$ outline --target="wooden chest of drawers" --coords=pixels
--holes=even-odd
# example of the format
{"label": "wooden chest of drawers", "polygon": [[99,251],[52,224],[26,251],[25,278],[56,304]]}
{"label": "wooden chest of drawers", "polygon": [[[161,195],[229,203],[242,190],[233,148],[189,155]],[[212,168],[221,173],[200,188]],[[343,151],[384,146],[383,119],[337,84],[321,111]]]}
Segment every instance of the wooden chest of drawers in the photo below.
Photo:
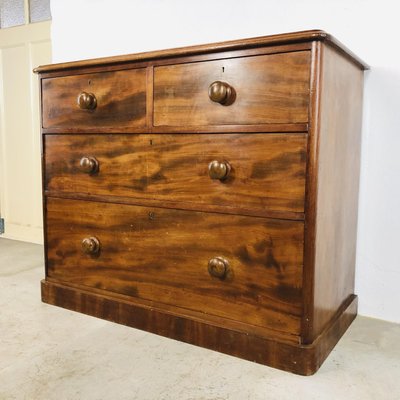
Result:
{"label": "wooden chest of drawers", "polygon": [[363,74],[364,64],[324,31],[307,31],[209,45],[39,67],[42,102],[43,174],[46,278],[42,283],[42,297],[45,302],[300,374],[314,374],[356,315],[357,299],[353,292],[357,213]]}

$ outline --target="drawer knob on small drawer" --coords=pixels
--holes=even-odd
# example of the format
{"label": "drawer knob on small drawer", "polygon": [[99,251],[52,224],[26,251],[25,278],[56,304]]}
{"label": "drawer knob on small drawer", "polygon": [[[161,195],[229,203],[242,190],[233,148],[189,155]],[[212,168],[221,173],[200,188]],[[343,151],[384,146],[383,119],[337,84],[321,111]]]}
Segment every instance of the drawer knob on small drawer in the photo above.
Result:
{"label": "drawer knob on small drawer", "polygon": [[211,179],[219,180],[223,180],[227,178],[230,172],[231,168],[229,163],[227,162],[222,162],[215,160],[210,162],[208,169],[209,169],[209,175]]}
{"label": "drawer knob on small drawer", "polygon": [[97,100],[94,94],[92,93],[91,93],[84,92],[80,93],[77,99],[78,106],[82,109],[88,110],[92,110],[96,108],[97,106]]}
{"label": "drawer knob on small drawer", "polygon": [[210,259],[208,263],[208,270],[210,275],[214,277],[218,278],[222,280],[225,278],[228,272],[229,266],[229,261],[222,257],[213,257],[215,258]]}
{"label": "drawer knob on small drawer", "polygon": [[215,81],[209,86],[208,93],[210,100],[211,100],[222,105],[229,105],[233,103],[235,96],[235,91],[228,83],[219,81]]}
{"label": "drawer knob on small drawer", "polygon": [[94,174],[94,173],[98,172],[99,166],[99,164],[96,158],[92,157],[82,157],[80,161],[80,168],[82,172],[90,174]]}
{"label": "drawer knob on small drawer", "polygon": [[84,253],[91,255],[95,255],[99,253],[100,249],[100,244],[99,240],[95,237],[87,237],[82,240],[82,249]]}

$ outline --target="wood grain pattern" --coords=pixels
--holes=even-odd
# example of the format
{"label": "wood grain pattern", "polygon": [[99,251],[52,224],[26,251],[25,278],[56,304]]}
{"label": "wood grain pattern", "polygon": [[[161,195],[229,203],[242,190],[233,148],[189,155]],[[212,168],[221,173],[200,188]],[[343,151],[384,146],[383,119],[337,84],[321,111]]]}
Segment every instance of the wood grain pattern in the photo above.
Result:
{"label": "wood grain pattern", "polygon": [[[93,63],[85,67],[74,67],[70,69],[57,69],[51,71],[40,73],[40,77],[45,79],[49,78],[67,76],[77,73],[88,73],[107,72],[137,68],[151,68],[156,66],[177,64],[207,61],[218,59],[225,59],[270,54],[283,53],[297,51],[311,50],[312,42],[301,42],[278,46],[256,47],[255,48],[249,47],[234,51],[226,50],[215,52],[192,54],[185,56],[174,56],[163,58],[154,58],[150,60],[134,61],[128,61],[123,63],[99,64]],[[95,61],[93,60],[85,60],[88,61]],[[76,66],[74,61],[73,65]]]}
{"label": "wood grain pattern", "polygon": [[314,275],[315,253],[316,221],[316,201],[318,158],[318,136],[320,109],[319,104],[320,86],[322,72],[321,59],[321,42],[313,42],[311,53],[312,55],[311,68],[310,89],[309,128],[307,152],[306,188],[305,199],[305,237],[304,256],[303,279],[303,304],[302,339],[302,343],[311,343],[312,322],[314,298]]}
{"label": "wood grain pattern", "polygon": [[172,209],[198,211],[226,214],[260,217],[281,219],[286,220],[291,220],[304,221],[305,217],[304,213],[297,212],[279,211],[263,209],[245,208],[239,204],[230,206],[224,205],[201,204],[192,202],[184,202],[145,198],[124,197],[112,195],[108,196],[104,195],[82,194],[80,193],[60,191],[44,191],[44,195],[58,198],[62,198],[74,200],[87,200],[99,202],[109,202],[117,204],[136,205],[142,206],[157,207]]}
{"label": "wood grain pattern", "polygon": [[[244,40],[41,67],[43,156],[46,281],[42,282],[43,301],[307,376],[316,371],[357,314],[357,301],[353,291],[359,169],[362,96],[362,71],[368,66],[324,31],[308,31]],[[207,94],[210,83],[219,80],[231,85],[235,92],[227,106],[212,102]],[[80,92],[95,93],[97,106],[94,110],[81,110],[75,103]],[[214,179],[230,171],[226,181],[210,180],[208,166],[215,159]],[[88,94],[81,98],[82,106],[94,106],[94,99]],[[223,93],[215,99],[224,102]]]}
{"label": "wood grain pattern", "polygon": [[[98,288],[203,312],[293,334],[300,333],[301,307],[303,223],[295,221],[286,221],[153,208],[47,198],[48,276],[58,280]],[[222,280],[210,276],[208,272],[208,261],[215,256],[222,256],[230,262],[230,269],[226,279]],[[93,257],[82,253],[81,240],[89,236],[97,237],[101,244],[100,255]]]}
{"label": "wood grain pattern", "polygon": [[243,39],[207,44],[147,52],[88,60],[47,65],[38,67],[34,71],[42,74],[53,71],[66,71],[81,68],[88,68],[96,66],[100,66],[103,68],[117,64],[145,62],[149,60],[168,59],[179,57],[186,57],[198,54],[209,54],[226,51],[237,51],[254,48],[276,46],[285,46],[289,44],[293,44],[316,41],[324,41],[333,45],[361,69],[367,69],[369,66],[335,38],[323,30],[316,29],[303,31],[277,34],[252,38]]}
{"label": "wood grain pattern", "polygon": [[77,292],[86,291],[102,296],[108,296],[116,300],[140,306],[150,310],[156,310],[162,313],[194,320],[195,321],[203,322],[216,327],[223,327],[230,330],[247,334],[251,334],[274,340],[277,340],[283,343],[287,343],[299,345],[300,341],[299,336],[258,326],[245,323],[241,321],[222,317],[211,314],[206,314],[202,312],[155,301],[143,299],[101,289],[89,287],[69,282],[61,282],[48,276],[44,282],[70,288]]}
{"label": "wood grain pattern", "polygon": [[[127,127],[121,127],[117,130],[113,127],[87,127],[84,129],[84,133],[97,134],[124,133],[136,134],[147,133],[167,134],[176,133],[254,133],[298,133],[300,132],[307,133],[308,129],[308,123],[303,123],[301,124],[275,124],[253,125],[219,125],[197,126],[165,127],[156,127],[148,126],[147,128]],[[82,133],[82,129],[72,126],[62,128],[42,128],[42,134],[78,134]]]}
{"label": "wood grain pattern", "polygon": [[[118,126],[126,128],[138,128],[146,126],[146,70],[142,68],[129,70],[91,74],[85,74],[56,78],[42,79],[42,104],[43,128],[68,128],[73,127],[83,132],[87,129],[104,127],[118,131]],[[97,99],[97,107],[93,110],[83,110],[78,107],[77,102],[78,95],[82,92],[93,93]]]}
{"label": "wood grain pattern", "polygon": [[42,300],[47,303],[57,305],[64,308],[140,329],[185,342],[217,351],[276,368],[302,375],[311,375],[315,373],[356,316],[357,306],[357,297],[353,296],[332,322],[311,345],[301,345],[293,343],[288,343],[266,337],[255,332],[245,332],[228,328],[223,324],[210,324],[208,320],[197,319],[172,312],[168,312],[153,305],[147,307],[145,304],[114,297],[108,292],[99,293],[70,287],[54,282],[42,281]]}
{"label": "wood grain pattern", "polygon": [[[248,210],[252,209],[256,212],[280,211],[303,212],[304,206],[306,136],[301,134],[260,134],[190,135],[179,134],[171,135],[53,135],[44,137],[46,158],[45,189],[49,191],[114,196],[122,196],[146,199],[154,199],[186,203],[186,208],[190,208],[190,204],[234,207],[240,210]],[[228,161],[231,166],[229,177],[223,181],[209,179],[208,166],[212,160]],[[82,157],[95,157],[101,166],[97,174],[87,174],[80,170],[79,163]]]}
{"label": "wood grain pattern", "polygon": [[363,71],[329,46],[322,46],[322,77],[320,91],[320,110],[318,158],[318,171],[316,201],[316,229],[315,248],[313,313],[310,317],[312,321],[310,339],[314,339],[329,322],[343,303],[354,292],[354,281],[357,223],[358,197],[360,163],[362,99],[363,87]]}
{"label": "wood grain pattern", "polygon": [[[310,51],[300,51],[291,53],[276,54],[252,57],[155,67],[154,72],[154,126],[188,126],[285,123],[306,123],[308,118],[309,81]],[[236,99],[232,105],[225,106],[212,102],[208,96],[208,87],[215,81],[221,81],[226,82],[236,90]]]}

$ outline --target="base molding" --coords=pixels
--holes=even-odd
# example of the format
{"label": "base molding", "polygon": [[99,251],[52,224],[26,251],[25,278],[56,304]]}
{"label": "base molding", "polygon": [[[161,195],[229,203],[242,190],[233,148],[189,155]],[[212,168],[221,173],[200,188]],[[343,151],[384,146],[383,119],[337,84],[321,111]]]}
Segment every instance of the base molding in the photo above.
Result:
{"label": "base molding", "polygon": [[216,326],[209,323],[171,314],[158,309],[142,306],[104,294],[94,293],[88,290],[74,288],[58,283],[42,280],[41,285],[43,302],[146,331],[255,362],[302,375],[311,375],[316,372],[357,315],[357,296],[352,296],[344,309],[311,344],[305,345],[281,342],[268,338],[241,332],[233,331],[222,326]]}
{"label": "base molding", "polygon": [[39,244],[43,244],[43,227],[27,226],[21,225],[13,223],[6,221],[5,228],[5,233],[0,237],[7,239],[17,240],[27,242]]}

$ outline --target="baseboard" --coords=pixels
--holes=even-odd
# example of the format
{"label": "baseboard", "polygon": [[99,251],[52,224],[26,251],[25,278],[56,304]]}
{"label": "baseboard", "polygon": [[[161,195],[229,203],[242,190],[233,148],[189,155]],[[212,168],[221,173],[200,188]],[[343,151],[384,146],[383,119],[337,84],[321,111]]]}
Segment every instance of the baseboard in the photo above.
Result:
{"label": "baseboard", "polygon": [[43,244],[43,227],[38,227],[26,226],[10,223],[6,221],[5,229],[5,233],[0,236],[0,238],[3,238],[28,242],[39,244]]}
{"label": "baseboard", "polygon": [[315,373],[352,322],[357,314],[357,297],[353,295],[348,305],[311,345],[280,342],[273,339],[231,330],[224,327],[208,324],[206,320],[200,321],[181,316],[175,315],[153,307],[146,307],[113,297],[106,294],[93,293],[88,290],[74,288],[60,284],[42,280],[42,298],[43,302],[139,329],[248,360],[301,375],[311,375]]}

